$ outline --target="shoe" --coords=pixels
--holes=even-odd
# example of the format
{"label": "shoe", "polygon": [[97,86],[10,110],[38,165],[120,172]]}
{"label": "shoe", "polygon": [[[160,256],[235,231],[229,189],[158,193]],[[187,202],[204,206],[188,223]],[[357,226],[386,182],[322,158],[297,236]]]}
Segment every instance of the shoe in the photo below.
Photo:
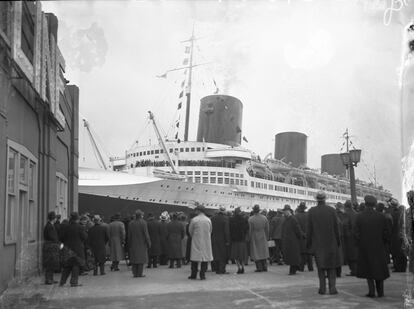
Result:
{"label": "shoe", "polygon": [[136,276],[142,278],[143,277],[147,277],[144,275],[140,275]]}
{"label": "shoe", "polygon": [[202,276],[204,277],[200,277],[200,280],[206,280],[206,277]]}
{"label": "shoe", "polygon": [[373,298],[375,297],[375,294],[371,294],[369,293],[365,295],[366,297]]}
{"label": "shoe", "polygon": [[59,283],[59,281],[55,281],[54,279],[53,284],[55,284]]}
{"label": "shoe", "polygon": [[329,292],[330,295],[334,295],[338,294],[338,292],[336,289]]}
{"label": "shoe", "polygon": [[103,272],[99,274],[101,275],[101,276],[106,274],[107,273]]}
{"label": "shoe", "polygon": [[150,265],[148,265],[147,268],[152,268],[152,266]]}
{"label": "shoe", "polygon": [[71,287],[80,287],[83,285],[81,284],[71,284]]}
{"label": "shoe", "polygon": [[318,294],[323,295],[327,294],[326,293],[326,291],[318,290]]}
{"label": "shoe", "polygon": [[45,285],[53,285],[53,282],[52,281],[49,281],[45,282]]}
{"label": "shoe", "polygon": [[59,287],[63,287],[65,284],[66,283],[59,283]]}
{"label": "shoe", "polygon": [[197,277],[189,276],[188,279],[193,280],[197,279],[195,278]]}
{"label": "shoe", "polygon": [[263,270],[257,270],[256,268],[255,272],[263,272]]}

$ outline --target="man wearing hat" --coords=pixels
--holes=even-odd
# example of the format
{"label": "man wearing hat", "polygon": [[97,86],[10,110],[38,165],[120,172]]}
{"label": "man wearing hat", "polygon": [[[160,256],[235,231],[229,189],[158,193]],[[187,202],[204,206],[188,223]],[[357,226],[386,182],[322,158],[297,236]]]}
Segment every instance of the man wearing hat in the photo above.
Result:
{"label": "man wearing hat", "polygon": [[220,206],[218,212],[211,218],[212,228],[212,233],[211,237],[213,257],[214,260],[212,264],[213,271],[217,274],[226,274],[226,263],[228,259],[229,248],[230,242],[229,219],[226,213],[226,210],[224,206]]}
{"label": "man wearing hat", "polygon": [[76,212],[72,212],[70,216],[69,224],[63,229],[62,234],[62,241],[66,247],[72,251],[74,255],[63,268],[61,275],[60,286],[63,286],[66,282],[71,273],[70,285],[73,287],[81,286],[78,284],[78,280],[80,269],[85,263],[85,252],[84,243],[87,238],[87,234],[85,228],[79,224],[79,214]]}
{"label": "man wearing hat", "polygon": [[336,283],[336,268],[340,266],[340,254],[339,250],[340,244],[340,239],[338,223],[335,209],[325,204],[326,196],[325,191],[319,191],[316,196],[317,206],[310,209],[308,213],[307,238],[307,248],[312,250],[314,252],[316,263],[318,269],[319,285],[319,294],[326,294],[326,276],[328,277],[329,287],[329,294],[337,294]]}
{"label": "man wearing hat", "polygon": [[256,272],[260,272],[267,271],[267,261],[266,261],[269,257],[268,241],[269,237],[269,224],[267,219],[264,215],[260,214],[260,206],[256,204],[253,208],[253,212],[252,216],[248,219],[249,227],[250,253],[250,257],[255,261],[256,267]]}
{"label": "man wearing hat", "polygon": [[407,267],[407,259],[405,254],[403,250],[403,232],[402,228],[403,224],[403,217],[404,207],[399,205],[399,201],[393,198],[388,202],[390,206],[389,210],[391,214],[393,221],[391,236],[391,241],[390,246],[394,267],[394,272],[405,272]]}
{"label": "man wearing hat", "polygon": [[344,243],[343,241],[344,253],[344,261],[348,266],[350,270],[349,276],[356,276],[356,264],[358,252],[354,237],[355,223],[357,214],[353,208],[350,200],[347,200],[344,205],[344,213],[342,219],[343,233],[343,237]]}
{"label": "man wearing hat", "polygon": [[274,240],[275,244],[274,251],[274,253],[272,257],[272,261],[276,262],[279,265],[283,265],[282,258],[282,229],[285,219],[282,210],[278,209],[275,216],[272,218],[269,224],[270,232],[270,239]]}
{"label": "man wearing hat", "polygon": [[211,262],[213,259],[211,241],[212,225],[211,221],[205,214],[206,210],[205,207],[197,203],[196,204],[195,211],[196,215],[191,221],[189,225],[189,234],[191,237],[191,252],[190,256],[191,264],[191,275],[187,278],[192,279],[196,279],[198,271],[198,264],[201,263],[200,278],[202,280],[206,280],[205,273],[207,269],[208,262]]}
{"label": "man wearing hat", "polygon": [[98,273],[98,266],[100,271],[100,275],[104,275],[105,273],[104,265],[106,260],[106,245],[109,240],[109,235],[108,230],[106,226],[102,225],[102,219],[98,214],[93,217],[94,226],[89,229],[88,236],[88,244],[92,251],[94,258],[94,263],[95,261],[93,274],[95,277]]}
{"label": "man wearing hat", "polygon": [[300,242],[304,235],[297,220],[293,215],[293,212],[289,205],[285,205],[284,210],[284,215],[286,219],[283,225],[282,232],[282,244],[284,260],[285,263],[290,266],[289,271],[289,275],[295,275],[300,268],[301,258],[301,253]]}
{"label": "man wearing hat", "polygon": [[147,219],[147,227],[151,242],[151,246],[148,251],[149,260],[148,264],[148,268],[152,267],[157,268],[158,264],[159,257],[161,254],[161,227],[160,223],[155,217],[152,213],[149,213]]}
{"label": "man wearing hat", "polygon": [[169,246],[167,238],[168,236],[168,228],[167,226],[170,218],[168,213],[169,212],[165,211],[161,213],[160,218],[160,234],[161,248],[160,261],[160,265],[166,265],[168,264]]}
{"label": "man wearing hat", "polygon": [[143,265],[148,262],[148,250],[151,246],[150,236],[149,235],[146,222],[143,218],[144,213],[140,210],[137,210],[135,214],[135,220],[131,221],[129,225],[128,232],[129,256],[130,262],[132,266],[132,272],[134,278],[141,277],[146,277],[143,274]]}
{"label": "man wearing hat", "polygon": [[124,260],[124,253],[122,245],[124,244],[126,235],[124,223],[121,221],[121,217],[120,213],[114,214],[113,221],[109,225],[109,230],[110,256],[112,263],[111,267],[111,271],[119,271],[119,261]]}
{"label": "man wearing hat", "polygon": [[380,213],[374,210],[377,203],[376,197],[369,195],[364,197],[366,208],[362,213],[357,215],[355,226],[355,236],[357,240],[358,254],[356,274],[358,278],[364,278],[367,280],[369,292],[366,296],[369,297],[375,297],[375,289],[376,289],[378,297],[384,297],[384,285],[383,281],[389,277],[389,273],[386,256],[386,249],[385,244],[387,240],[389,232],[389,227],[386,218]]}
{"label": "man wearing hat", "polygon": [[301,237],[300,241],[301,261],[299,268],[300,271],[304,271],[305,266],[306,264],[309,271],[313,271],[313,264],[312,255],[306,247],[306,242],[307,220],[308,214],[306,211],[307,207],[305,202],[300,202],[296,210],[295,218],[296,218],[303,233],[304,233],[304,237]]}

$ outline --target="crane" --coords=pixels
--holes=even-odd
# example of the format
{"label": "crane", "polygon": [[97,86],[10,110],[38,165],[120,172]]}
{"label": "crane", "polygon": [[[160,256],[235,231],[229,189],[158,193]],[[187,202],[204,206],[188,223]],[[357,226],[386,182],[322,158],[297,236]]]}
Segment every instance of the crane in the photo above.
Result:
{"label": "crane", "polygon": [[173,173],[178,175],[179,174],[169,154],[168,150],[165,145],[164,141],[160,133],[156,123],[155,118],[152,112],[150,111],[148,111],[150,120],[152,121],[159,144],[161,145],[168,161],[172,169],[172,171]]}
{"label": "crane", "polygon": [[90,129],[90,126],[88,121],[84,118],[83,120],[84,126],[86,129],[88,133],[91,143],[94,153],[97,159],[99,164],[101,164],[106,171],[108,168],[106,165],[104,160],[99,149],[94,137]]}

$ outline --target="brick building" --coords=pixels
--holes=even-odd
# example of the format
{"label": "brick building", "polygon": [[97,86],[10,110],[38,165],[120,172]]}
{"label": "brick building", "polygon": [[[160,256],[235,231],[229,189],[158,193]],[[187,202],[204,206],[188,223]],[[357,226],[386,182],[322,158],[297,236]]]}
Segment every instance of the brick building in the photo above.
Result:
{"label": "brick building", "polygon": [[72,210],[77,210],[78,176],[78,113],[79,91],[77,87],[68,83],[64,76],[65,66],[64,59],[57,45],[57,34],[58,22],[55,15],[42,12],[40,1],[1,1],[0,6],[0,262],[0,294],[12,280],[19,280],[41,271],[43,230],[48,211],[54,210],[65,218]]}

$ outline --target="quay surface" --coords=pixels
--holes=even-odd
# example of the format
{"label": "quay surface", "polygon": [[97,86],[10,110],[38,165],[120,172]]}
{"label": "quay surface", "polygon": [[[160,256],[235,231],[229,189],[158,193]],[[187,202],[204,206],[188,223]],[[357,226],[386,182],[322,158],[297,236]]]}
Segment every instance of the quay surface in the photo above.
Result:
{"label": "quay surface", "polygon": [[[359,278],[343,276],[337,280],[338,295],[317,295],[318,278],[315,271],[311,272],[306,271],[293,276],[288,275],[288,266],[270,266],[268,273],[254,273],[254,266],[251,262],[244,275],[236,275],[236,265],[228,265],[227,270],[231,274],[223,275],[207,272],[207,280],[188,280],[190,269],[189,264],[179,269],[170,269],[166,266],[144,270],[145,278],[133,278],[130,268],[123,264],[120,272],[110,272],[107,265],[107,273],[103,276],[93,276],[91,271],[87,276],[80,276],[79,282],[83,286],[75,287],[43,284],[43,277],[34,277],[5,291],[0,300],[1,308],[23,308],[27,309],[42,308],[48,309],[67,308],[97,309],[130,308],[238,308],[242,309],[259,308],[324,308],[328,309],[361,308],[367,309],[372,308],[414,308],[404,304],[404,293],[413,280],[412,274],[394,273],[385,282],[385,297],[372,299],[364,296],[367,292],[366,281]],[[343,274],[348,272],[347,267],[343,267]],[[60,277],[57,273],[55,280]]]}

